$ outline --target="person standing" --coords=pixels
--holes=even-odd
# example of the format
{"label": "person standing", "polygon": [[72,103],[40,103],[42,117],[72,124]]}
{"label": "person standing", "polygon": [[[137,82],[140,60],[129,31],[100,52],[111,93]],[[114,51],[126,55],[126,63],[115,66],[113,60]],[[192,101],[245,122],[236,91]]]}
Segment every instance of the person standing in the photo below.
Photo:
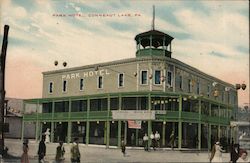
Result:
{"label": "person standing", "polygon": [[147,151],[148,151],[148,139],[149,139],[146,133],[145,134],[143,137],[144,146],[144,150]]}
{"label": "person standing", "polygon": [[74,163],[80,163],[80,157],[81,157],[78,144],[79,139],[78,138],[74,138],[74,141],[71,148],[71,162]]}
{"label": "person standing", "polygon": [[224,149],[223,151],[220,145],[220,142],[216,142],[213,147],[212,150],[210,160],[212,162],[217,162],[215,163],[220,162],[222,162],[222,152],[224,152]]}
{"label": "person standing", "polygon": [[39,144],[38,153],[38,157],[39,161],[37,162],[41,163],[44,162],[44,158],[46,154],[46,150],[45,139],[45,135],[42,135],[42,138]]}
{"label": "person standing", "polygon": [[155,145],[156,143],[155,147],[156,145],[159,149],[160,145],[160,134],[158,132],[157,130],[154,136],[155,140]]}
{"label": "person standing", "polygon": [[173,130],[170,136],[170,144],[172,151],[174,148],[174,140],[175,142],[174,130]]}
{"label": "person standing", "polygon": [[249,159],[248,161],[247,154],[248,154],[247,151],[242,149],[242,151],[241,149],[239,155],[240,155],[239,159],[235,162],[240,163],[249,163],[250,161]]}
{"label": "person standing", "polygon": [[50,129],[48,127],[46,131],[44,134],[46,136],[45,139],[45,143],[50,143]]}
{"label": "person standing", "polygon": [[55,159],[56,163],[63,163],[64,159],[64,156],[65,150],[63,146],[63,142],[61,141],[60,140],[59,145],[56,150],[56,155]]}
{"label": "person standing", "polygon": [[23,153],[21,157],[21,163],[29,163],[28,154],[28,149],[29,151],[28,144],[28,139],[25,139],[23,143]]}
{"label": "person standing", "polygon": [[151,145],[155,151],[155,138],[153,132],[152,132],[150,136],[151,141]]}
{"label": "person standing", "polygon": [[239,155],[239,144],[233,144],[231,148],[230,157],[230,159],[231,163],[236,163],[237,159],[238,161]]}
{"label": "person standing", "polygon": [[121,151],[122,151],[124,158],[126,154],[126,145],[123,139],[121,142]]}

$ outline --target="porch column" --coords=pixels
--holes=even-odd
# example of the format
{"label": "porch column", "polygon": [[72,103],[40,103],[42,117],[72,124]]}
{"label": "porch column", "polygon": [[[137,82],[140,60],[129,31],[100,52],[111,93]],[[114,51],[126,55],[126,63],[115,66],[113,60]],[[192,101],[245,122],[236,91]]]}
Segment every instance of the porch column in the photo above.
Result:
{"label": "porch column", "polygon": [[68,121],[68,125],[67,136],[67,143],[70,143],[71,141],[71,136],[72,126],[72,122],[70,121]]}
{"label": "porch column", "polygon": [[69,99],[69,106],[68,119],[68,123],[67,138],[67,143],[70,143],[71,141],[71,136],[72,126],[72,122],[70,121],[71,117],[71,99]]}
{"label": "porch column", "polygon": [[89,138],[90,124],[89,119],[90,105],[90,100],[88,97],[87,102],[87,114],[86,129],[86,145],[90,144],[89,143]]}
{"label": "porch column", "polygon": [[199,121],[198,126],[198,150],[201,150],[201,123]]}
{"label": "porch column", "polygon": [[179,99],[179,115],[178,120],[179,118],[178,127],[178,149],[181,149],[182,145],[182,120],[181,116],[182,112],[182,97],[180,94]]}
{"label": "porch column", "polygon": [[136,146],[140,145],[139,144],[139,131],[140,130],[136,129],[136,137],[135,135],[136,139]]}
{"label": "porch column", "polygon": [[53,121],[51,121],[51,141],[53,144],[54,140],[54,136],[55,122]]}
{"label": "porch column", "polygon": [[21,136],[21,141],[25,140],[24,139],[24,127],[25,123],[23,118],[22,123]]}
{"label": "porch column", "polygon": [[54,120],[55,107],[55,103],[56,102],[52,101],[52,115],[51,128],[51,142],[54,142],[54,121],[53,118]]}
{"label": "porch column", "polygon": [[125,125],[124,126],[124,143],[127,144],[127,121],[124,121]]}
{"label": "porch column", "polygon": [[[151,125],[152,127],[152,123],[151,120],[148,120],[148,138],[149,136],[148,145],[148,146],[150,150],[151,141],[150,137],[152,130]],[[151,110],[151,95],[149,92],[148,97],[148,110]]]}
{"label": "porch column", "polygon": [[118,147],[122,146],[121,145],[121,120],[119,120],[118,123]]}
{"label": "porch column", "polygon": [[198,150],[201,150],[201,98],[199,98],[199,117],[198,130]]}
{"label": "porch column", "polygon": [[[121,133],[122,121],[120,120],[118,120],[118,147],[122,146],[121,145]],[[118,101],[118,109],[121,110],[122,108],[122,99],[121,94],[119,94]]]}
{"label": "porch column", "polygon": [[211,147],[211,124],[208,124],[208,148],[210,151]]}
{"label": "porch column", "polygon": [[163,121],[162,135],[162,145],[164,148],[165,144],[165,139],[166,135],[165,137],[166,125],[166,121]]}
{"label": "porch column", "polygon": [[105,122],[107,123],[106,131],[107,129],[106,136],[106,148],[109,148],[109,144],[110,134],[110,121]]}
{"label": "porch column", "polygon": [[149,150],[152,142],[151,141],[151,140],[150,136],[152,132],[152,122],[150,119],[148,122],[148,135],[149,139],[148,144]]}
{"label": "porch column", "polygon": [[180,150],[182,147],[182,122],[183,121],[179,120],[178,125],[178,149]]}
{"label": "porch column", "polygon": [[107,103],[107,110],[108,112],[107,117],[107,121],[106,124],[107,122],[106,133],[107,131],[106,140],[106,148],[109,148],[110,136],[110,97],[108,94]]}
{"label": "porch column", "polygon": [[38,112],[39,105],[39,101],[37,101],[36,110],[36,123],[35,134],[36,132],[35,137],[35,138],[36,143],[39,139],[39,123],[38,118],[39,120],[38,116],[39,110]]}
{"label": "porch column", "polygon": [[22,106],[23,112],[22,123],[21,130],[21,139],[23,142],[24,138],[24,122],[25,108],[25,103],[24,101]]}
{"label": "porch column", "polygon": [[37,143],[39,140],[39,135],[40,131],[39,133],[40,129],[39,123],[40,125],[40,123],[37,119],[36,124],[36,131],[35,129],[36,133],[35,140]]}

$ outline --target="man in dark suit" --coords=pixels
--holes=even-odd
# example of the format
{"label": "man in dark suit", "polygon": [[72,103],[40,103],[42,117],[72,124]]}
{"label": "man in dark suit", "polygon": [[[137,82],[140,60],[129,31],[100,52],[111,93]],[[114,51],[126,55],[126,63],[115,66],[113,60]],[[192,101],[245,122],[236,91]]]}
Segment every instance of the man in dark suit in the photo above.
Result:
{"label": "man in dark suit", "polygon": [[42,135],[42,138],[39,144],[38,153],[39,158],[37,159],[39,159],[38,162],[41,163],[44,158],[44,157],[46,154],[46,150],[45,139],[45,135]]}
{"label": "man in dark suit", "polygon": [[238,161],[239,155],[239,144],[233,144],[231,147],[230,157],[230,161],[233,163],[236,163],[237,159]]}

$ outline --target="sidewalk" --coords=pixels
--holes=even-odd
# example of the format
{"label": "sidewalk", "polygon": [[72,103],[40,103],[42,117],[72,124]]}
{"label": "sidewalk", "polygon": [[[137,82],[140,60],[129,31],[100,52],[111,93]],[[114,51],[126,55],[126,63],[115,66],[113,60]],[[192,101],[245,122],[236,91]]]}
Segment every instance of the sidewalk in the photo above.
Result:
{"label": "sidewalk", "polygon": [[[117,162],[209,162],[209,156],[207,152],[189,151],[183,151],[159,150],[147,152],[141,149],[127,149],[126,151],[127,155],[124,157],[121,152],[121,150],[116,148],[106,149],[105,146],[93,146],[91,145],[87,146],[79,143],[79,147],[81,155],[81,162],[112,162],[110,163]],[[22,142],[16,139],[10,140],[12,139],[7,139],[5,143],[9,149],[8,153],[14,156],[21,156],[22,152]],[[49,163],[54,161],[56,151],[57,143],[50,143],[46,145],[46,159]],[[37,163],[37,155],[38,143],[34,141],[30,140],[29,145],[29,157]],[[65,150],[66,150],[65,157],[65,162],[70,162],[70,150],[71,144],[64,144]],[[223,162],[229,162],[230,158],[229,153],[223,153]]]}

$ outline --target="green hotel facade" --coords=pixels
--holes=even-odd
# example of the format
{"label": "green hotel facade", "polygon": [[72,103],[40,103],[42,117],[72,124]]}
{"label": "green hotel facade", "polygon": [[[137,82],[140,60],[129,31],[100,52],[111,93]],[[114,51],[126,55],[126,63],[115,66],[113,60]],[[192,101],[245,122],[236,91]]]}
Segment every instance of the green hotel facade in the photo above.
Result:
{"label": "green hotel facade", "polygon": [[[234,119],[235,111],[238,105],[237,91],[233,85],[209,75],[176,59],[172,58],[172,48],[171,43],[174,38],[167,34],[153,29],[153,30],[138,34],[135,38],[137,51],[135,58],[126,59],[109,62],[45,72],[43,74],[43,97],[38,99],[30,99],[24,101],[23,112],[23,127],[25,123],[34,123],[36,126],[36,138],[37,142],[48,127],[51,132],[51,142],[63,141],[67,143],[72,142],[73,138],[78,137],[81,143],[88,145],[92,144],[105,145],[106,147],[115,146],[120,146],[121,140],[125,140],[127,146],[133,146],[138,147],[143,146],[142,138],[146,132],[149,135],[153,132],[159,131],[161,137],[160,144],[161,148],[166,148],[170,147],[170,135],[173,130],[175,136],[174,147],[180,149],[188,148],[200,150],[210,148],[212,143],[218,140],[231,140],[234,136],[233,128],[230,127],[230,121]],[[140,128],[132,128],[128,125],[128,121],[137,122],[141,125]],[[22,139],[24,131],[29,129],[22,127]]]}

